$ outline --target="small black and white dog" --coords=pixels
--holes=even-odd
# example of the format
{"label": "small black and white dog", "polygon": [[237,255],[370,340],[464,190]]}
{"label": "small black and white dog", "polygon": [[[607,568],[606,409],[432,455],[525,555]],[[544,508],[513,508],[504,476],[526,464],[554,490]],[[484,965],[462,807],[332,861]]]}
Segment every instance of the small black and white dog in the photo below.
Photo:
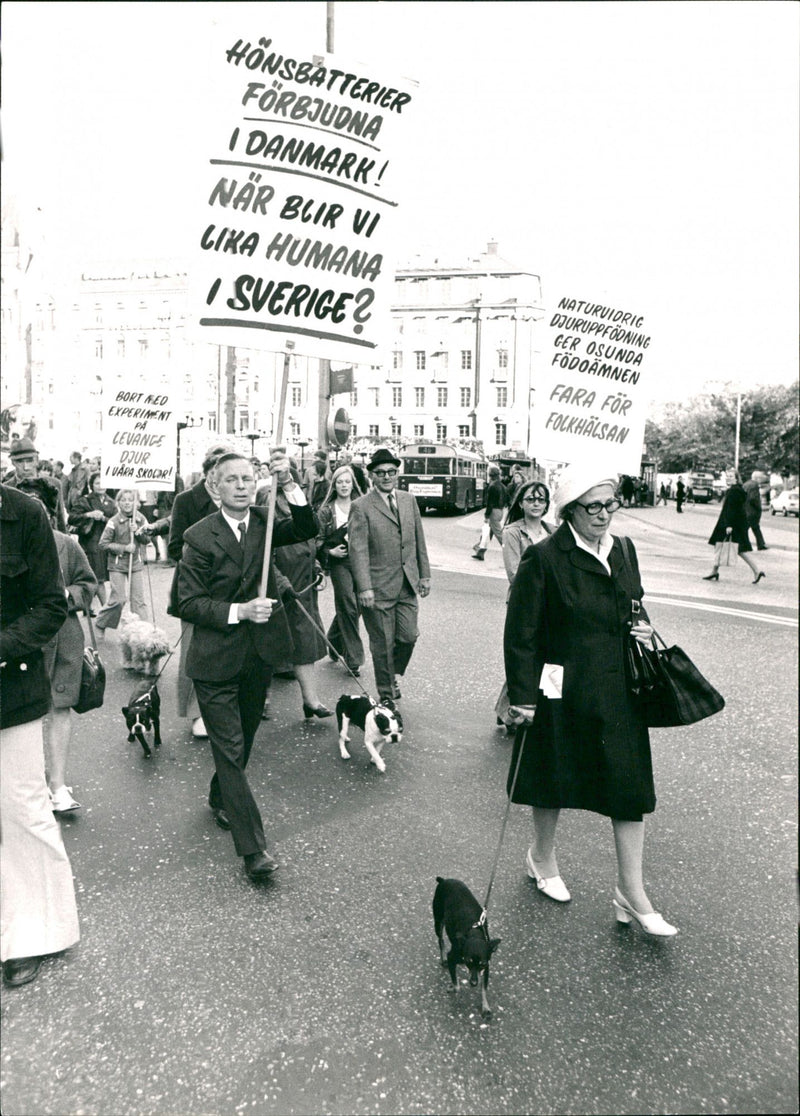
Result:
{"label": "small black and white dog", "polygon": [[383,745],[390,741],[398,744],[402,739],[403,724],[401,715],[392,702],[387,701],[379,704],[365,695],[341,695],[336,706],[336,714],[339,733],[339,745],[341,758],[346,760],[351,758],[346,746],[349,741],[348,730],[351,723],[364,732],[364,744],[378,770],[385,773],[386,768],[381,752]]}
{"label": "small black and white dog", "polygon": [[[432,906],[435,930],[439,943],[441,964],[449,969],[453,993],[458,991],[457,966],[461,963],[468,968],[470,985],[474,987],[480,983],[481,995],[481,1011],[483,1019],[489,1019],[491,1015],[487,994],[490,958],[500,943],[500,939],[490,939],[485,912],[466,884],[459,880],[438,877]],[[444,936],[445,931],[450,944],[449,952],[445,951]]]}
{"label": "small black and white dog", "polygon": [[156,685],[143,680],[135,688],[126,707],[122,709],[129,733],[128,742],[139,741],[146,757],[150,757],[152,753],[145,733],[153,729],[153,745],[157,748],[161,747],[160,724],[160,696]]}

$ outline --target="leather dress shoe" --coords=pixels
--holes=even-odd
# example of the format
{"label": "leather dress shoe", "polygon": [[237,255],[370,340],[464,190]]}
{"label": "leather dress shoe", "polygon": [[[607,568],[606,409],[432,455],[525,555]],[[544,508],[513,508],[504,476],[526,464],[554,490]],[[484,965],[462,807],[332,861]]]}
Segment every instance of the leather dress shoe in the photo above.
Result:
{"label": "leather dress shoe", "polygon": [[312,706],[303,703],[303,711],[305,719],[310,719],[314,717],[321,718],[329,717],[333,715],[333,711],[326,708],[324,705]]}
{"label": "leather dress shoe", "polygon": [[257,880],[262,880],[268,878],[272,873],[278,869],[279,865],[269,854],[264,851],[245,855],[243,858],[246,872],[250,879]]}
{"label": "leather dress shoe", "polygon": [[222,829],[228,831],[231,829],[230,821],[225,811],[220,808],[211,807],[212,816],[216,824]]}
{"label": "leather dress shoe", "polygon": [[3,975],[5,983],[10,987],[20,987],[33,981],[37,976],[43,960],[42,956],[7,959],[3,964]]}

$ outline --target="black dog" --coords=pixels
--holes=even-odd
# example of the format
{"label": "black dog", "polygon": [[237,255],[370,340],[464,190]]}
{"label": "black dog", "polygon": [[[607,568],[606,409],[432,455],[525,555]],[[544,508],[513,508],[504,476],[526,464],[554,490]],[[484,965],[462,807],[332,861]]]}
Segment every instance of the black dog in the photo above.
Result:
{"label": "black dog", "polygon": [[152,727],[153,733],[153,745],[157,748],[161,747],[160,724],[160,696],[156,685],[143,680],[134,690],[127,706],[122,709],[129,732],[128,742],[139,741],[146,757],[150,757],[152,753],[145,735]]}
{"label": "black dog", "polygon": [[[454,993],[458,990],[456,967],[461,963],[469,969],[470,985],[474,987],[481,981],[481,1014],[484,1019],[489,1019],[491,1015],[486,992],[489,980],[489,963],[491,955],[500,943],[501,939],[490,939],[484,910],[466,885],[457,879],[444,879],[437,876],[437,885],[433,900],[433,913],[435,930],[439,943],[442,965],[448,966]],[[445,953],[443,931],[446,931],[450,946],[449,953]]]}

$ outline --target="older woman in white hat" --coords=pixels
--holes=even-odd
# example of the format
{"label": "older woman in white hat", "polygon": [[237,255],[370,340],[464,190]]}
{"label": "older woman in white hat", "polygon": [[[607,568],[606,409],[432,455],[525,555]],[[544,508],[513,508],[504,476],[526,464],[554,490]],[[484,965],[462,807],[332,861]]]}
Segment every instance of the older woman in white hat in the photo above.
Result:
{"label": "older woman in white hat", "polygon": [[652,631],[644,612],[631,605],[643,596],[635,550],[629,543],[627,564],[620,540],[610,534],[611,521],[619,506],[616,477],[595,468],[572,466],[563,473],[554,496],[554,510],[562,522],[554,534],[524,553],[512,587],[505,630],[505,660],[511,712],[520,723],[508,778],[509,792],[517,772],[511,800],[533,806],[534,842],[527,852],[527,869],[542,894],[561,903],[572,898],[558,869],[554,846],[560,809],[587,809],[611,818],[617,859],[617,878],[612,900],[618,922],[636,922],[647,934],[666,938],[678,933],[653,908],[643,883],[644,815],[653,812],[656,803],[648,731],[631,699],[626,672],[626,647],[631,636],[647,641]]}

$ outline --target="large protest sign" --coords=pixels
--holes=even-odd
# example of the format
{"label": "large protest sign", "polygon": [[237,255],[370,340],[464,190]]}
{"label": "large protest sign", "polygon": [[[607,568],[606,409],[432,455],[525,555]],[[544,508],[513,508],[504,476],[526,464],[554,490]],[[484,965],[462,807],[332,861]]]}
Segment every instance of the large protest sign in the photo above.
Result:
{"label": "large protest sign", "polygon": [[546,324],[547,336],[544,348],[544,364],[537,379],[531,416],[529,452],[538,459],[562,463],[591,462],[618,473],[639,474],[650,390],[645,366],[651,343],[643,315],[609,305],[565,296],[559,299]]}
{"label": "large protest sign", "polygon": [[113,489],[132,488],[139,490],[171,490],[175,489],[178,418],[177,390],[160,382],[151,387],[131,386],[130,379],[109,377],[104,385],[103,400],[102,478],[105,485]]}
{"label": "large protest sign", "polygon": [[213,50],[208,85],[213,92],[213,115],[206,128],[211,150],[199,178],[199,211],[193,281],[196,302],[193,310],[203,338],[218,343],[279,351],[290,338],[299,354],[370,363],[377,345],[387,339],[394,267],[392,255],[397,237],[402,155],[415,115],[415,85],[362,64],[347,65],[338,56],[305,54],[264,36],[219,41]]}

